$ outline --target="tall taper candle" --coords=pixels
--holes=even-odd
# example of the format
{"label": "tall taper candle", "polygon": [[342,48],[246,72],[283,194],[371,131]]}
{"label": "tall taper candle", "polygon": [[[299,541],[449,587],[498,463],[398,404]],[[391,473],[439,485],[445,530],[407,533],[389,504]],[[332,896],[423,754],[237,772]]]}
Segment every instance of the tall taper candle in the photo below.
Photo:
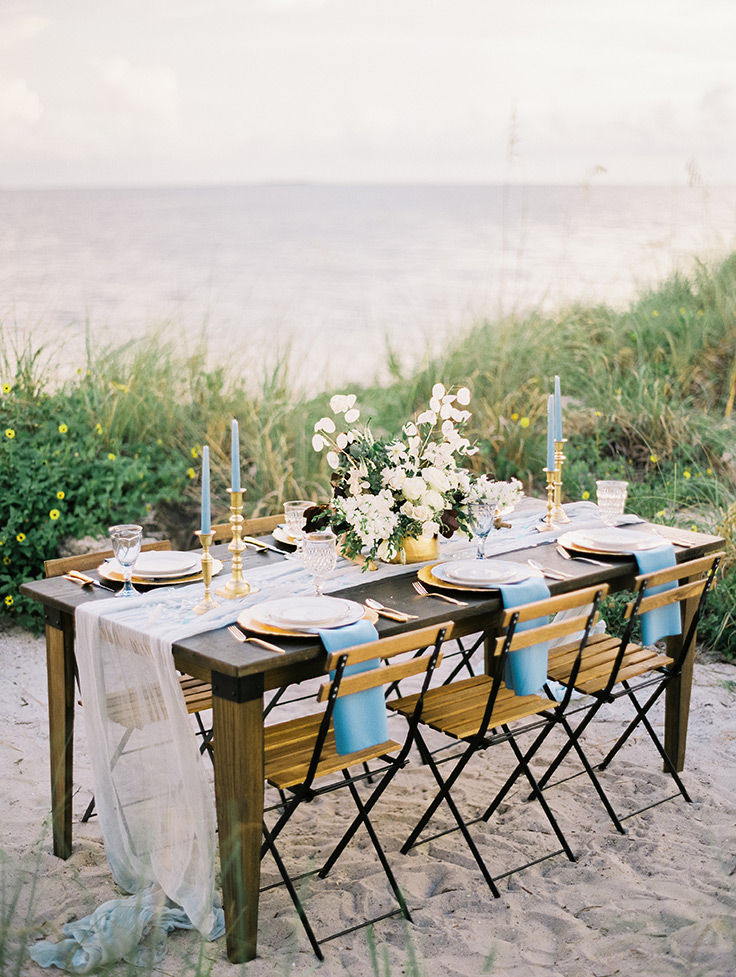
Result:
{"label": "tall taper candle", "polygon": [[238,420],[232,419],[231,446],[231,461],[232,469],[230,490],[234,492],[241,492],[240,470],[239,433]]}
{"label": "tall taper candle", "polygon": [[210,471],[209,446],[204,446],[202,450],[202,475],[201,498],[201,534],[209,534],[211,531],[210,481]]}
{"label": "tall taper candle", "polygon": [[555,447],[554,443],[555,439],[554,428],[554,399],[553,395],[549,395],[548,400],[548,422],[547,445],[547,469],[554,472],[555,466]]}
{"label": "tall taper candle", "polygon": [[554,381],[554,395],[555,417],[555,426],[554,435],[556,441],[562,441],[563,437],[562,432],[562,414],[561,401],[560,378],[556,374]]}

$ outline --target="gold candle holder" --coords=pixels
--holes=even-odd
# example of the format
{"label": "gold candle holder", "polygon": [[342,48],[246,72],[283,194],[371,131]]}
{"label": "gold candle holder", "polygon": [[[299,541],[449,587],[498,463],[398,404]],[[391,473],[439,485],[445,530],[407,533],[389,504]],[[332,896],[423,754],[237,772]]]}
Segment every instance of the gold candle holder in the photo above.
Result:
{"label": "gold candle holder", "polygon": [[562,487],[562,469],[565,461],[564,446],[567,442],[567,438],[555,442],[555,467],[554,496],[553,507],[551,515],[552,522],[556,524],[565,524],[570,522],[570,518],[566,515],[562,507],[561,499]]}
{"label": "gold candle holder", "polygon": [[199,539],[203,554],[201,558],[202,570],[202,576],[205,590],[204,599],[194,607],[194,612],[198,614],[203,614],[220,606],[219,602],[214,600],[211,594],[211,586],[213,563],[213,559],[209,552],[209,550],[214,538],[214,532],[204,533],[199,529],[195,534]]}
{"label": "gold candle holder", "polygon": [[227,548],[232,554],[232,573],[230,578],[224,585],[216,591],[217,595],[229,599],[238,599],[251,593],[251,587],[243,577],[242,566],[242,555],[246,548],[242,540],[242,527],[244,520],[242,515],[243,503],[243,492],[228,489],[231,497],[230,514],[229,521],[232,533],[232,539]]}
{"label": "gold candle holder", "polygon": [[546,475],[547,483],[546,487],[547,491],[547,513],[542,522],[544,527],[541,531],[549,531],[554,529],[552,515],[554,507],[556,473],[556,469],[543,468]]}

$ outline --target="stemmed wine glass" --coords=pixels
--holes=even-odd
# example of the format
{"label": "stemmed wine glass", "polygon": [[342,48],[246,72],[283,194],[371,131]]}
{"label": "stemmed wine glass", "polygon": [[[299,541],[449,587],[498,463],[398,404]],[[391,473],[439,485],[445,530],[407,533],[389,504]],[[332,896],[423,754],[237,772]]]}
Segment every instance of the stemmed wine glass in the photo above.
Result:
{"label": "stemmed wine glass", "polygon": [[289,534],[295,539],[297,555],[301,553],[303,536],[304,536],[303,530],[306,524],[306,510],[316,505],[313,501],[299,500],[289,501],[284,503],[284,512],[285,520]]}
{"label": "stemmed wine glass", "polygon": [[493,527],[496,513],[496,505],[485,502],[473,502],[468,507],[468,523],[473,537],[476,541],[477,549],[476,557],[483,560],[486,540]]}
{"label": "stemmed wine glass", "polygon": [[316,597],[323,596],[322,589],[326,578],[335,567],[337,558],[336,545],[336,536],[330,531],[321,531],[303,534],[302,554],[303,567],[313,576]]}
{"label": "stemmed wine glass", "polygon": [[109,529],[114,555],[122,569],[124,586],[115,596],[120,597],[134,597],[139,595],[132,584],[133,567],[141,551],[142,539],[142,526],[135,524],[121,524],[113,526]]}

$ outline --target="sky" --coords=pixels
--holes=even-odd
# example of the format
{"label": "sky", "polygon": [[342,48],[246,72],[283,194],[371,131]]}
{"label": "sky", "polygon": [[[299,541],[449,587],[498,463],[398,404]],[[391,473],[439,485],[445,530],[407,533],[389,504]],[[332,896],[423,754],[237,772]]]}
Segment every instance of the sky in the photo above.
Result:
{"label": "sky", "polygon": [[115,0],[0,0],[0,187],[51,186],[227,185],[256,182],[541,183],[736,184],[736,2],[732,0]]}

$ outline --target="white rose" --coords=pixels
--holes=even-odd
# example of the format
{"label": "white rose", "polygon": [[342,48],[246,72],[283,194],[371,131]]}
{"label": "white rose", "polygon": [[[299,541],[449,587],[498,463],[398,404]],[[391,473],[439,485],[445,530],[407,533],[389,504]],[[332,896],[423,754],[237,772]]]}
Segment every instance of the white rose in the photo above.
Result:
{"label": "white rose", "polygon": [[422,472],[422,477],[430,489],[443,493],[451,490],[451,484],[446,474],[436,467],[427,467]]}
{"label": "white rose", "polygon": [[413,518],[423,523],[432,518],[432,510],[426,505],[413,506]]}
{"label": "white rose", "polygon": [[430,538],[439,534],[441,528],[438,522],[432,521],[428,521],[424,523],[422,530],[422,536],[426,538]]}
{"label": "white rose", "polygon": [[426,491],[421,499],[421,504],[428,507],[434,511],[444,511],[446,504],[442,495],[438,492],[434,490]]}
{"label": "white rose", "polygon": [[426,491],[426,484],[422,477],[407,477],[402,484],[402,490],[405,497],[411,501],[418,501]]}

